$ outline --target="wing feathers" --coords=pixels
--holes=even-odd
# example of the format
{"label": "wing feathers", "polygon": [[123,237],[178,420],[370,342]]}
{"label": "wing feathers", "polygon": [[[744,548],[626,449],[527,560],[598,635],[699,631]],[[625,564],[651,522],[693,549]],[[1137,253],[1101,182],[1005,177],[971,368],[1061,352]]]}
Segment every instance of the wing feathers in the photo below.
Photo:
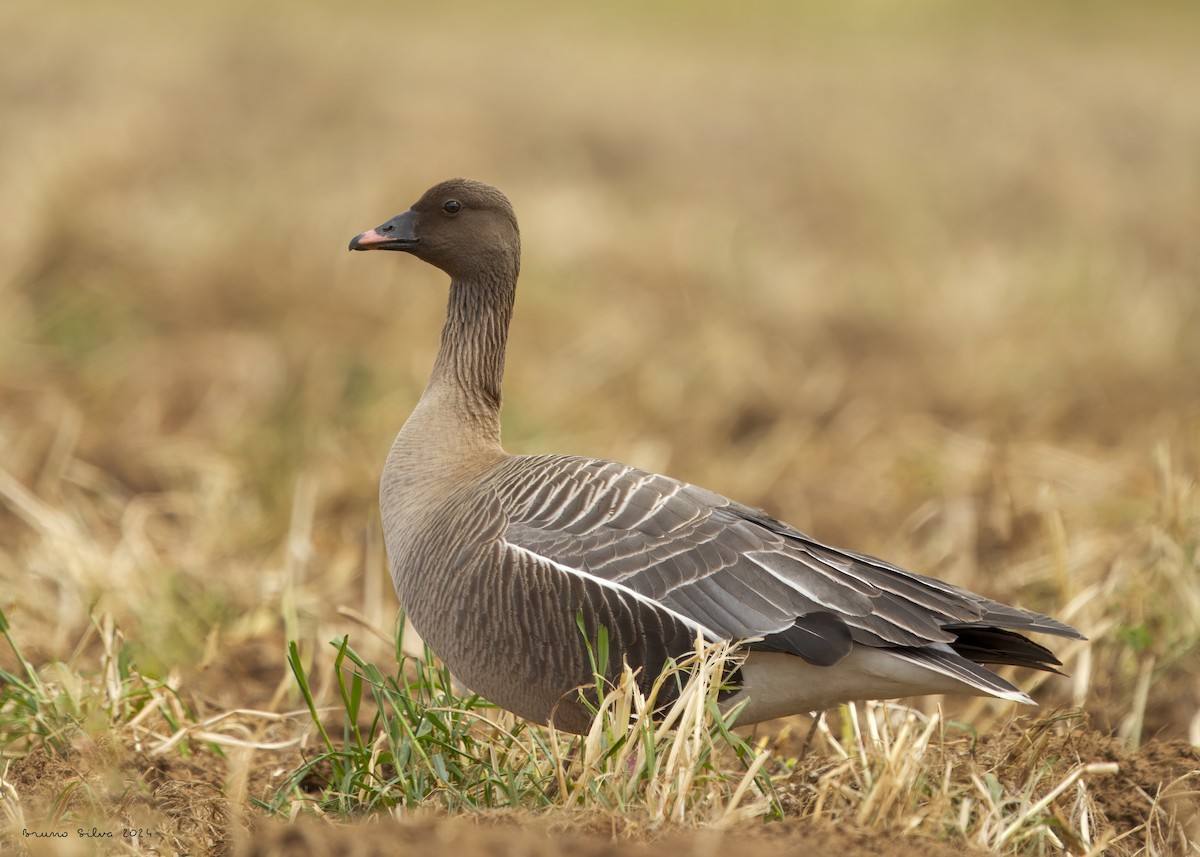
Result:
{"label": "wing feathers", "polygon": [[983,664],[1003,664],[1027,667],[1057,673],[1061,663],[1050,650],[1015,632],[1000,628],[969,626],[947,626],[957,637],[950,645],[955,652],[971,661]]}
{"label": "wing feathers", "polygon": [[720,635],[699,622],[682,613],[678,613],[662,603],[649,598],[622,584],[599,577],[558,562],[517,545],[509,543],[505,545],[506,549],[517,556],[523,555],[532,561],[544,563],[561,573],[577,577],[603,589],[615,592],[622,598],[629,598],[645,604],[655,610],[667,614],[696,633],[700,633],[706,638],[714,641],[720,639]]}
{"label": "wing feathers", "polygon": [[896,656],[954,678],[986,694],[1030,705],[1036,704],[1033,699],[991,671],[950,651],[929,647],[927,648],[898,648],[890,650]]}
{"label": "wing feathers", "polygon": [[872,612],[873,604],[871,599],[853,589],[840,584],[834,576],[836,571],[820,561],[805,562],[803,554],[796,555],[791,552],[773,551],[755,551],[745,554],[746,558],[765,571],[775,580],[794,591],[808,603],[818,605],[850,616],[864,616]]}
{"label": "wing feathers", "polygon": [[752,644],[750,648],[762,650],[797,654],[806,661],[817,666],[832,666],[847,656],[853,647],[854,643],[848,626],[838,617],[826,612],[818,612],[798,618],[791,626],[780,632],[766,635],[761,642]]}
{"label": "wing feathers", "polygon": [[514,457],[496,475],[494,489],[508,519],[505,535],[511,549],[537,556],[562,573],[580,577],[623,598],[635,598],[710,638],[761,639],[754,647],[795,654],[814,664],[833,664],[846,655],[854,644],[894,649],[906,658],[997,696],[1025,701],[1027,697],[974,662],[1011,663],[1051,670],[1057,662],[1047,650],[1013,632],[1032,631],[1078,638],[1076,630],[1047,617],[995,602],[948,584],[906,571],[869,556],[842,551],[820,543],[757,510],[741,506],[702,488],[609,462],[552,456]]}

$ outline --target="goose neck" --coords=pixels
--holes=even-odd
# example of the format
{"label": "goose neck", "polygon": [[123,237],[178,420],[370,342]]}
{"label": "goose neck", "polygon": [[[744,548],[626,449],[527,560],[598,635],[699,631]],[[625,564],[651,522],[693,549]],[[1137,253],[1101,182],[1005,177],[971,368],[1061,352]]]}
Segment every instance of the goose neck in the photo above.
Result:
{"label": "goose neck", "polygon": [[500,415],[505,352],[515,293],[516,276],[514,272],[510,277],[488,274],[452,279],[448,307],[439,350],[430,379],[414,417],[432,417],[438,424],[436,429],[443,444],[459,436],[475,445],[500,448]]}

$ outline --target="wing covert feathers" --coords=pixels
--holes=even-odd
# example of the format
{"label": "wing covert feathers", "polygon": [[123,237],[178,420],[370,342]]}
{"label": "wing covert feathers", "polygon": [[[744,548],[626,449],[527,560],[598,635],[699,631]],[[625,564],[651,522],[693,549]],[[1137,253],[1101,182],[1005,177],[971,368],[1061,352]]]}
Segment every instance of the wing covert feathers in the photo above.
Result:
{"label": "wing covert feathers", "polygon": [[1026,702],[1029,698],[978,664],[1011,664],[1052,671],[1059,663],[1050,651],[1020,635],[1022,631],[1080,638],[1074,629],[1048,617],[992,601],[955,586],[900,569],[878,559],[826,546],[762,512],[686,483],[611,462],[566,456],[520,456],[509,459],[491,481],[507,520],[505,539],[514,547],[545,559],[564,573],[584,576],[595,585],[641,600],[707,636],[749,641],[750,649],[793,654],[816,666],[832,666],[844,658],[856,644],[892,650],[907,660],[951,676],[983,692]]}

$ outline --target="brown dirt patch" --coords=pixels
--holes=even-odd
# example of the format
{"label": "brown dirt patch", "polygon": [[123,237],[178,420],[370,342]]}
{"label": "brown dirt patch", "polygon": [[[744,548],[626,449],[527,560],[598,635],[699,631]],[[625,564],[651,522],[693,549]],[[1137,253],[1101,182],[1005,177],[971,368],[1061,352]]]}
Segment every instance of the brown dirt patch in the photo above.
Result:
{"label": "brown dirt patch", "polygon": [[[971,796],[981,813],[980,797],[972,783],[985,783],[989,777],[1004,786],[999,801],[1019,801],[1021,795],[1033,795],[1030,801],[1041,798],[1085,765],[1116,763],[1116,773],[1087,772],[1076,786],[1072,784],[1045,808],[1062,822],[1060,834],[1067,836],[1074,827],[1068,820],[1085,793],[1090,815],[1093,843],[1109,842],[1108,855],[1141,854],[1164,842],[1200,842],[1200,750],[1183,741],[1151,741],[1136,750],[1124,748],[1115,739],[1092,728],[1086,718],[1065,715],[1034,722],[1019,720],[980,736],[947,734],[928,770],[946,770],[958,796]],[[805,818],[815,811],[819,782],[842,761],[816,750],[800,756],[794,772],[779,789],[787,814]],[[784,737],[783,745],[793,749],[803,745],[802,731]],[[1087,851],[1086,843],[1067,841],[1067,846]],[[921,803],[937,807],[930,795],[921,799]],[[954,813],[963,806],[955,801]]]}
{"label": "brown dirt patch", "polygon": [[[1093,731],[1080,735],[1076,744],[1081,760],[1113,761],[1119,765],[1119,772],[1115,777],[1097,779],[1089,785],[1089,791],[1104,816],[1116,831],[1135,830],[1143,824],[1153,828],[1174,821],[1180,822],[1193,840],[1200,840],[1200,750],[1183,741],[1151,741],[1135,751],[1126,750],[1111,739]],[[1145,841],[1145,834],[1134,833],[1131,839],[1137,844]]]}
{"label": "brown dirt patch", "polygon": [[412,820],[365,823],[354,827],[322,825],[309,821],[291,824],[269,823],[256,827],[252,839],[235,852],[239,857],[265,857],[339,854],[355,857],[378,855],[474,854],[521,857],[555,857],[566,852],[585,857],[673,857],[679,855],[753,854],[762,857],[806,852],[854,857],[878,857],[887,853],[910,854],[917,848],[927,857],[969,857],[980,852],[924,839],[896,837],[791,821],[765,825],[756,830],[704,831],[665,834],[648,841],[630,842],[592,833],[565,833],[543,819],[528,819],[522,824],[510,819],[490,823],[458,818],[428,818]]}
{"label": "brown dirt patch", "polygon": [[1087,728],[1075,728],[1064,733],[1053,730],[1051,721],[1045,721],[1026,731],[1014,725],[980,740],[976,759],[1005,782],[1022,783],[1036,775],[1060,781],[1080,764],[1115,762],[1119,771],[1111,776],[1090,777],[1087,781],[1087,792],[1095,806],[1101,831],[1107,826],[1115,837],[1128,834],[1115,853],[1132,853],[1145,846],[1148,832],[1159,833],[1172,826],[1181,826],[1194,841],[1200,836],[1200,750],[1183,741],[1151,741],[1135,750],[1126,749],[1109,736]]}
{"label": "brown dirt patch", "polygon": [[[12,846],[26,849],[32,855],[90,853],[99,846],[101,853],[124,853],[135,845],[152,853],[227,854],[235,838],[247,830],[248,798],[269,799],[287,773],[301,762],[298,753],[252,753],[235,749],[222,754],[195,745],[187,757],[177,754],[158,758],[107,744],[86,744],[59,755],[48,755],[42,748],[11,762],[4,779],[15,791],[21,817],[14,833],[38,831],[43,837],[24,836],[21,840],[8,842],[0,835],[0,854]],[[97,837],[85,836],[94,829]]]}
{"label": "brown dirt patch", "polygon": [[285,660],[285,646],[279,639],[236,640],[223,643],[213,656],[198,664],[188,665],[181,670],[181,685],[188,688],[190,698],[205,711],[218,712],[241,708],[276,710],[275,699],[282,681],[290,689],[294,682]]}
{"label": "brown dirt patch", "polygon": [[1097,791],[1096,799],[1118,831],[1139,824],[1144,817],[1148,825],[1161,827],[1164,821],[1177,820],[1194,843],[1200,841],[1200,750],[1182,741],[1150,742],[1133,755],[1113,747],[1113,760],[1120,765],[1121,773],[1110,788]]}
{"label": "brown dirt patch", "polygon": [[[264,855],[487,854],[538,857],[570,851],[582,855],[653,855],[747,853],[765,857],[806,850],[850,856],[911,854],[917,848],[927,857],[980,854],[963,843],[948,843],[897,831],[867,831],[847,825],[833,827],[798,818],[722,831],[640,831],[626,821],[602,816],[498,811],[470,818],[417,813],[400,819],[379,815],[329,824],[307,817],[292,822],[256,817],[247,798],[268,800],[300,759],[299,754],[239,751],[221,755],[199,746],[186,758],[152,759],[124,748],[92,744],[53,757],[39,750],[11,763],[5,779],[19,794],[23,829],[67,834],[63,839],[19,839],[0,842],[0,850],[34,855],[123,854],[138,848],[149,853]],[[1014,724],[978,739],[949,741],[942,751],[959,776],[991,772],[1014,791],[1034,776],[1055,784],[1082,763],[1116,762],[1118,774],[1087,778],[1087,793],[1094,808],[1097,835],[1113,839],[1108,854],[1138,854],[1150,840],[1161,842],[1200,841],[1200,750],[1180,741],[1149,742],[1135,752],[1079,723],[1069,729],[1049,719],[1033,726]],[[814,753],[801,760],[796,776],[801,779],[829,761]],[[91,828],[115,834],[114,839],[93,840],[78,834]],[[130,828],[144,831],[140,844],[123,833]],[[802,804],[794,801],[790,811],[804,812]]]}

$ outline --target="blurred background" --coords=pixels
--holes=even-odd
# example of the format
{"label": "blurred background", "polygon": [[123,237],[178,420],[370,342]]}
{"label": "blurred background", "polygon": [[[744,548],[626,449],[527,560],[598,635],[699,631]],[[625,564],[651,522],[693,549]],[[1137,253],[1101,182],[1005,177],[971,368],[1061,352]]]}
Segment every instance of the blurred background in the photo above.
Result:
{"label": "blurred background", "polygon": [[404,210],[432,183],[458,174],[500,185],[519,214],[526,253],[508,361],[504,431],[510,452],[578,452],[658,469],[761,507],[818,537],[1066,619],[1093,637],[1093,645],[1058,645],[1072,679],[1019,680],[1050,705],[1083,705],[1097,727],[1135,742],[1148,735],[1200,738],[1200,508],[1200,7],[1189,3],[748,2],[482,3],[9,3],[0,15],[0,607],[34,659],[87,655],[89,616],[111,611],[144,673],[178,672],[184,692],[203,709],[279,703],[289,682],[283,641],[300,638],[320,661],[333,635],[350,632],[362,652],[391,657],[362,624],[389,632],[396,610],[377,529],[376,484],[388,446],[419,394],[434,356],[446,294],[443,274],[397,254],[348,255],[348,238]]}

